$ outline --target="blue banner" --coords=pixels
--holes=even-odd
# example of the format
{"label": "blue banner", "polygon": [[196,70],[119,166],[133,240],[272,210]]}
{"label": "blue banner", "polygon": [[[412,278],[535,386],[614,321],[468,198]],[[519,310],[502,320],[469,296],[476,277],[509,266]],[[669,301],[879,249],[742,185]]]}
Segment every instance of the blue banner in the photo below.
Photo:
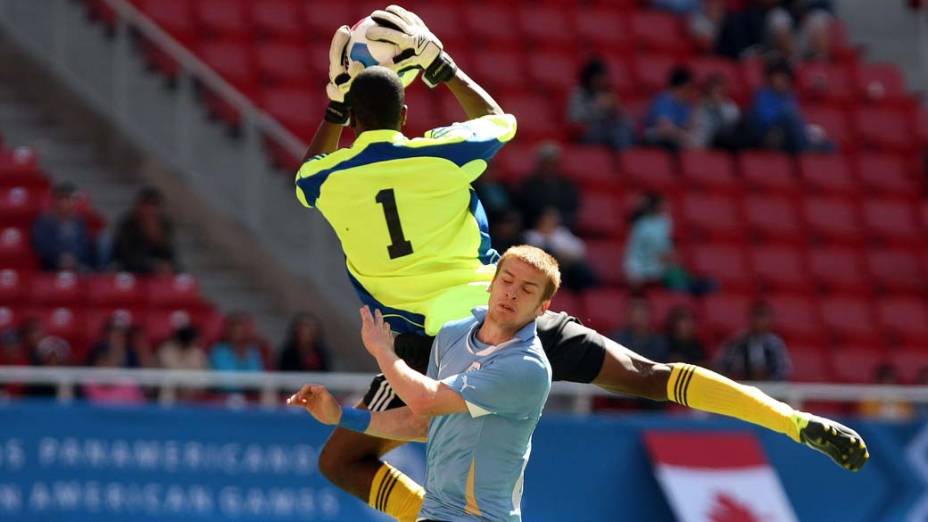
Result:
{"label": "blue banner", "polygon": [[[0,521],[163,521],[186,520],[215,521],[387,521],[328,482],[317,470],[317,456],[330,430],[316,423],[303,411],[194,408],[103,408],[80,404],[69,406],[31,402],[0,405]],[[526,521],[672,520],[671,511],[656,482],[640,436],[643,429],[754,430],[801,520],[841,521],[904,520],[911,513],[921,513],[928,464],[928,430],[920,423],[850,422],[867,439],[873,460],[859,473],[845,472],[825,458],[778,435],[719,417],[677,418],[655,415],[577,417],[546,415],[535,432],[532,458],[527,469],[523,508]],[[425,474],[422,444],[410,444],[391,454],[389,459],[421,482]]]}

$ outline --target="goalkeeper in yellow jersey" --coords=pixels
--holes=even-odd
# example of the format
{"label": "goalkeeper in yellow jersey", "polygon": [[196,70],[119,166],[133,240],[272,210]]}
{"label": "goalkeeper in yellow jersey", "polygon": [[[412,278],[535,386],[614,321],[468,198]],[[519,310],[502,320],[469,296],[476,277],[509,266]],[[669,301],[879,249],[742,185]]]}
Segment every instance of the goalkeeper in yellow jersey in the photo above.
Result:
{"label": "goalkeeper in yellow jersey", "polygon": [[[345,252],[347,273],[362,302],[381,312],[396,334],[396,351],[410,368],[425,371],[434,335],[446,321],[467,317],[473,307],[487,305],[487,289],[498,255],[490,247],[486,215],[471,185],[497,151],[516,135],[516,121],[454,63],[418,16],[395,5],[371,14],[378,25],[368,30],[368,39],[392,42],[401,50],[394,65],[354,71],[345,57],[350,33],[345,25],[336,32],[330,52],[329,106],[296,178],[296,194],[301,204],[318,209],[334,228]],[[741,385],[705,368],[687,364],[653,362],[595,332],[564,313],[548,312],[538,319],[538,334],[552,367],[553,379],[593,384],[607,390],[661,401],[668,400],[696,409],[734,417],[774,430],[825,454],[846,469],[857,471],[870,457],[858,433],[834,421],[798,411],[752,387]],[[402,443],[337,428],[320,453],[320,471],[336,485],[400,520],[414,520],[422,502],[423,489],[379,457]],[[448,88],[470,120],[429,131],[424,137],[409,139],[401,133],[406,114],[404,88],[396,72],[418,67],[428,86]],[[383,376],[376,376],[361,406],[377,411],[403,406]],[[336,149],[344,125],[351,125],[357,136],[351,147]]]}

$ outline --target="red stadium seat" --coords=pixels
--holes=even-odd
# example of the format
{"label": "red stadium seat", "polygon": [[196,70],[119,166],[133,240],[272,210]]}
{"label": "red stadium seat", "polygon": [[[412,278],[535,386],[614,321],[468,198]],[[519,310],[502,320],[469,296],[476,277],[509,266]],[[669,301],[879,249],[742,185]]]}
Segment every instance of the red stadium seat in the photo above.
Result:
{"label": "red stadium seat", "polygon": [[33,269],[38,268],[38,260],[32,250],[26,232],[19,228],[8,227],[0,230],[0,267],[14,269]]}
{"label": "red stadium seat", "polygon": [[647,297],[651,310],[652,322],[655,329],[661,331],[665,330],[670,312],[678,308],[683,308],[693,311],[694,307],[694,301],[688,294],[679,292],[658,289],[648,292]]}
{"label": "red stadium seat", "polygon": [[615,195],[598,191],[584,191],[582,195],[582,201],[577,219],[577,226],[582,234],[600,237],[619,237],[625,232],[625,217],[623,213],[623,202],[621,198]]}
{"label": "red stadium seat", "polygon": [[194,7],[194,12],[197,18],[200,31],[211,37],[221,37],[250,38],[253,32],[252,17],[245,0],[195,0]]}
{"label": "red stadium seat", "polygon": [[138,277],[129,273],[118,273],[116,274],[102,274],[91,276],[88,281],[88,287],[87,291],[89,303],[96,306],[123,307],[140,307],[145,303],[144,290],[144,282]]}
{"label": "red stadium seat", "polygon": [[789,348],[789,354],[792,364],[792,371],[789,379],[796,382],[828,382],[832,380],[830,363],[827,351],[816,345],[804,346],[799,346],[791,345]]}
{"label": "red stadium seat", "polygon": [[637,79],[638,87],[638,91],[652,96],[667,87],[669,74],[671,70],[678,62],[673,56],[661,54],[643,54],[635,53],[632,63],[633,73]]}
{"label": "red stadium seat", "polygon": [[575,10],[575,17],[576,37],[584,44],[591,45],[608,52],[608,54],[613,54],[617,51],[627,50],[631,44],[626,19],[614,9],[604,6],[590,6],[592,7]]}
{"label": "red stadium seat", "polygon": [[869,199],[863,202],[861,210],[864,225],[870,234],[876,239],[912,244],[923,243],[925,238],[924,232],[917,222],[917,214],[916,207],[907,199]]}
{"label": "red stadium seat", "polygon": [[585,313],[582,306],[582,300],[576,293],[566,290],[559,290],[555,295],[552,301],[550,309],[556,312],[565,312],[574,317],[581,318],[581,321]]}
{"label": "red stadium seat", "polygon": [[58,307],[44,308],[36,309],[29,313],[41,320],[46,332],[48,335],[60,337],[68,341],[73,347],[78,344],[84,343],[86,339],[86,333],[84,316],[78,308]]}
{"label": "red stadium seat", "polygon": [[256,83],[256,68],[253,61],[253,50],[249,42],[228,39],[230,40],[208,40],[201,43],[196,51],[203,61],[234,86],[242,88],[252,88]]}
{"label": "red stadium seat", "polygon": [[918,343],[928,339],[928,307],[923,299],[914,297],[895,297],[878,300],[877,307],[878,320],[896,339]]}
{"label": "red stadium seat", "polygon": [[854,120],[857,133],[862,144],[871,148],[904,152],[910,152],[915,145],[911,114],[904,109],[886,108],[861,108],[854,114]]}
{"label": "red stadium seat", "polygon": [[850,347],[846,349],[833,351],[831,359],[834,374],[838,381],[856,383],[872,383],[874,379],[877,368],[887,360],[887,355],[884,351],[877,348],[868,348]]}
{"label": "red stadium seat", "polygon": [[43,193],[47,191],[50,185],[49,180],[43,175],[38,163],[38,156],[31,147],[17,147],[12,150],[6,150],[0,149],[0,189],[8,189],[16,187],[22,187],[32,193]]}
{"label": "red stadium seat", "polygon": [[856,86],[861,97],[880,102],[903,102],[911,98],[907,91],[904,79],[899,69],[895,64],[885,63],[860,63],[857,67],[857,79]]}
{"label": "red stadium seat", "polygon": [[608,285],[621,285],[624,281],[624,253],[625,247],[622,242],[613,240],[589,240],[587,243],[587,256],[591,266],[602,282]]}
{"label": "red stadium seat", "polygon": [[338,24],[333,24],[333,20],[337,20],[348,25],[352,26],[364,16],[371,12],[360,14],[354,2],[340,2],[328,0],[302,0],[302,19],[304,25],[311,35],[329,42]]}
{"label": "red stadium seat", "polygon": [[197,280],[189,274],[179,274],[168,276],[156,276],[148,278],[146,285],[148,303],[155,307],[196,307],[203,304]]}
{"label": "red stadium seat", "polygon": [[817,125],[823,129],[828,139],[840,149],[846,151],[853,151],[858,147],[857,137],[849,121],[848,115],[844,110],[829,106],[812,105],[802,107],[802,113],[807,123]]}
{"label": "red stadium seat", "polygon": [[921,187],[910,175],[904,158],[896,155],[881,153],[870,152],[860,154],[856,159],[857,175],[865,187],[883,193],[910,197],[920,191]]}
{"label": "red stadium seat", "polygon": [[853,100],[856,95],[848,70],[843,64],[815,61],[802,63],[797,69],[797,86],[801,96],[805,99],[831,103],[847,103]]}
{"label": "red stadium seat", "polygon": [[[633,97],[638,91],[638,85],[636,79],[632,74],[631,69],[625,56],[621,55],[610,55],[603,58],[608,68],[608,74],[612,88],[623,98]],[[629,114],[635,119],[634,114]],[[629,107],[625,107],[630,113]]]}
{"label": "red stadium seat", "polygon": [[503,90],[520,90],[528,87],[527,74],[525,67],[525,56],[518,49],[507,49],[503,50],[488,49],[473,54],[471,59],[475,77],[482,79],[480,83],[489,85],[492,89]]}
{"label": "red stadium seat", "polygon": [[516,139],[513,143],[508,144],[500,150],[496,157],[492,161],[492,166],[496,168],[500,179],[512,185],[516,184],[529,175],[536,165],[537,159],[537,149],[538,145],[534,143],[527,143]]}
{"label": "red stadium seat", "polygon": [[546,89],[550,92],[559,96],[563,95],[573,88],[577,82],[576,78],[578,69],[578,63],[573,53],[554,51],[541,51],[529,53],[527,61],[528,73],[534,84]]}
{"label": "red stadium seat", "polygon": [[629,31],[636,47],[647,50],[675,53],[685,52],[690,48],[688,39],[682,33],[680,20],[673,14],[659,11],[639,10],[632,13],[628,20]]}
{"label": "red stadium seat", "polygon": [[766,301],[772,309],[776,331],[789,341],[802,340],[813,340],[818,341],[823,339],[824,333],[819,307],[810,297],[802,294],[780,294],[767,297]]}
{"label": "red stadium seat", "polygon": [[519,126],[519,135],[524,139],[557,138],[564,132],[559,119],[555,119],[550,101],[545,96],[534,94],[527,94],[518,96],[510,95],[501,98],[501,105],[508,112],[516,116]]}
{"label": "red stadium seat", "polygon": [[834,296],[823,299],[821,303],[821,311],[825,326],[829,329],[830,335],[839,344],[846,344],[864,341],[879,342],[882,336],[880,331],[876,326],[876,320],[870,300],[865,298],[848,296]]}
{"label": "red stadium seat", "polygon": [[505,44],[515,44],[521,36],[521,32],[513,30],[515,26],[515,18],[510,5],[486,2],[467,2],[461,8],[461,18],[471,34],[475,41],[487,41]]}
{"label": "red stadium seat", "polygon": [[662,150],[652,149],[628,149],[619,154],[619,166],[623,182],[634,188],[656,190],[666,193],[671,192],[678,188],[679,181],[674,173],[673,163],[670,154]]}
{"label": "red stadium seat", "polygon": [[744,253],[740,245],[719,244],[700,244],[692,247],[690,254],[690,268],[697,274],[715,279],[720,285],[723,292],[727,292],[733,289],[746,290],[754,290],[754,280]]}
{"label": "red stadium seat", "polygon": [[908,250],[896,248],[875,248],[868,251],[866,257],[867,265],[876,285],[883,289],[904,292],[918,292],[924,290],[928,283],[923,266],[915,253]]}
{"label": "red stadium seat", "polygon": [[607,336],[620,327],[624,323],[627,296],[620,291],[607,289],[593,289],[582,294],[583,306],[586,315],[583,319],[588,319],[591,327]]}
{"label": "red stadium seat", "polygon": [[256,43],[255,48],[255,56],[257,68],[263,80],[268,83],[279,84],[287,84],[305,86],[319,84],[319,77],[326,78],[328,72],[311,59],[306,47],[299,43],[284,43],[274,41],[266,43]]}
{"label": "red stadium seat", "polygon": [[[26,299],[26,290],[31,287],[29,272],[6,269],[0,270],[0,306],[6,307],[11,306],[20,306]],[[0,330],[4,330],[1,325]]]}
{"label": "red stadium seat", "polygon": [[104,335],[107,325],[112,322],[124,326],[143,326],[145,313],[143,309],[139,308],[131,308],[107,306],[108,307],[95,307],[88,310],[85,317],[86,327],[86,332],[91,342],[98,340]]}
{"label": "red stadium seat", "polygon": [[40,212],[41,201],[42,195],[31,191],[23,187],[13,187],[8,189],[0,189],[0,223],[8,227],[14,226],[25,227],[31,226],[33,222]]}
{"label": "red stadium seat", "polygon": [[86,302],[86,287],[74,272],[60,272],[58,273],[37,273],[30,280],[30,301],[37,306],[65,307],[70,306],[80,306]]}
{"label": "red stadium seat", "polygon": [[870,281],[864,270],[863,260],[858,250],[846,247],[822,247],[809,250],[809,269],[813,280],[829,291],[840,291],[863,292],[870,288]]}
{"label": "red stadium seat", "polygon": [[703,299],[702,316],[705,325],[717,339],[727,339],[747,327],[749,311],[755,300],[747,295],[741,295],[728,292],[721,292],[708,295]]}
{"label": "red stadium seat", "polygon": [[253,2],[251,14],[256,30],[261,35],[279,40],[288,40],[299,41],[303,39],[305,34],[301,19],[299,2],[295,0],[265,0],[260,2]]}
{"label": "red stadium seat", "polygon": [[889,360],[895,367],[903,384],[918,384],[923,385],[923,382],[917,382],[916,379],[922,376],[928,368],[928,351],[921,349],[904,349],[890,351]]}
{"label": "red stadium seat", "polygon": [[764,73],[765,63],[763,58],[759,57],[746,57],[739,61],[741,71],[741,75],[745,82],[745,86],[749,92],[755,92],[764,85]]}
{"label": "red stadium seat", "polygon": [[763,151],[751,151],[742,153],[739,157],[739,166],[743,177],[747,185],[753,188],[768,191],[794,192],[798,191],[797,181],[793,173],[792,161],[788,155]]}
{"label": "red stadium seat", "polygon": [[554,45],[561,47],[570,47],[576,41],[571,18],[564,15],[563,10],[555,7],[530,3],[524,3],[517,12],[518,25],[521,34],[536,46]]}
{"label": "red stadium seat", "polygon": [[706,195],[694,193],[685,195],[681,201],[680,213],[688,236],[694,234],[701,238],[739,238],[743,236],[744,230],[743,223],[734,200],[722,195]]}
{"label": "red stadium seat", "polygon": [[0,330],[5,331],[15,328],[18,328],[24,318],[23,310],[20,308],[13,308],[6,306],[0,306]]}
{"label": "red stadium seat", "polygon": [[198,329],[205,345],[214,342],[218,339],[222,328],[223,320],[222,315],[209,308],[204,309],[171,308],[151,311],[144,317],[145,330],[154,343],[159,343],[170,337],[177,328],[188,325],[193,325]]}
{"label": "red stadium seat", "polygon": [[799,156],[798,163],[800,176],[806,186],[823,195],[840,194],[856,194],[859,189],[858,183],[854,178],[847,158],[843,155],[827,154],[804,154]]}
{"label": "red stadium seat", "polygon": [[580,146],[575,145],[566,147],[563,156],[562,169],[567,176],[588,187],[595,187],[609,189],[620,186],[620,176],[614,163],[611,152],[607,148],[596,146]]}
{"label": "red stadium seat", "polygon": [[[269,114],[298,136],[307,139],[312,136],[319,123],[320,117],[324,110],[325,104],[325,99],[323,95],[316,93],[310,93],[303,89],[287,87],[266,88],[261,97],[261,105]],[[299,111],[293,109],[295,107],[302,107]]]}
{"label": "red stadium seat", "polygon": [[808,197],[803,200],[803,208],[805,219],[810,228],[813,235],[816,239],[827,241],[858,242],[862,240],[862,231],[857,210],[850,200],[835,198]]}
{"label": "red stadium seat", "polygon": [[788,290],[801,291],[808,288],[809,280],[804,258],[796,247],[780,245],[753,246],[750,253],[754,271],[760,283],[765,290]]}
{"label": "red stadium seat", "polygon": [[744,198],[743,203],[743,210],[746,222],[751,231],[752,236],[767,241],[800,241],[803,237],[803,230],[795,203],[791,199],[780,196],[771,196],[751,195]]}
{"label": "red stadium seat", "polygon": [[734,165],[730,155],[723,152],[707,150],[687,150],[680,153],[681,174],[684,180],[692,187],[715,191],[733,191],[740,188],[740,182],[734,172]]}
{"label": "red stadium seat", "polygon": [[140,10],[161,28],[183,43],[189,44],[196,39],[197,30],[190,0],[137,0],[136,3]]}

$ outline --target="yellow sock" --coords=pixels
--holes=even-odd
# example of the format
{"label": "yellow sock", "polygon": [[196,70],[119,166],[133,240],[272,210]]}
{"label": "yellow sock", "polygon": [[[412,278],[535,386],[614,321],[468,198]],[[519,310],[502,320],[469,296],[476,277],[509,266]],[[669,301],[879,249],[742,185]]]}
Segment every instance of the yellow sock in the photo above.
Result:
{"label": "yellow sock", "polygon": [[425,490],[414,481],[397,469],[385,462],[376,473],[371,486],[369,502],[370,506],[395,518],[401,522],[414,522],[421,508],[424,498]]}
{"label": "yellow sock", "polygon": [[715,372],[704,368],[688,364],[676,363],[670,365],[672,370],[667,386],[668,399],[691,408],[737,418],[782,433],[799,442],[799,431],[804,424],[805,419],[792,407],[769,396],[756,387],[742,385]]}

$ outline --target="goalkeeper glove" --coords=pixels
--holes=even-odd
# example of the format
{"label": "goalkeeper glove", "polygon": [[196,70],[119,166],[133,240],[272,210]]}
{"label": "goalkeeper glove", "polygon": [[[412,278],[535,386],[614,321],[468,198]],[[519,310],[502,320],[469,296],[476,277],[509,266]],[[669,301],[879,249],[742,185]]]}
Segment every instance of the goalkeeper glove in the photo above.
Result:
{"label": "goalkeeper glove", "polygon": [[423,81],[431,88],[452,78],[457,71],[457,67],[451,58],[443,50],[441,41],[432,33],[417,15],[399,6],[392,5],[383,10],[374,11],[370,16],[378,25],[367,30],[366,37],[371,40],[392,43],[401,50],[394,58],[394,69],[399,72],[414,68],[424,69]]}
{"label": "goalkeeper glove", "polygon": [[349,118],[349,107],[345,97],[349,89],[354,76],[362,69],[364,65],[348,62],[347,49],[350,38],[350,29],[346,26],[340,26],[334,35],[330,45],[329,56],[329,81],[326,87],[326,93],[329,100],[325,115],[326,121],[340,125],[347,125]]}

